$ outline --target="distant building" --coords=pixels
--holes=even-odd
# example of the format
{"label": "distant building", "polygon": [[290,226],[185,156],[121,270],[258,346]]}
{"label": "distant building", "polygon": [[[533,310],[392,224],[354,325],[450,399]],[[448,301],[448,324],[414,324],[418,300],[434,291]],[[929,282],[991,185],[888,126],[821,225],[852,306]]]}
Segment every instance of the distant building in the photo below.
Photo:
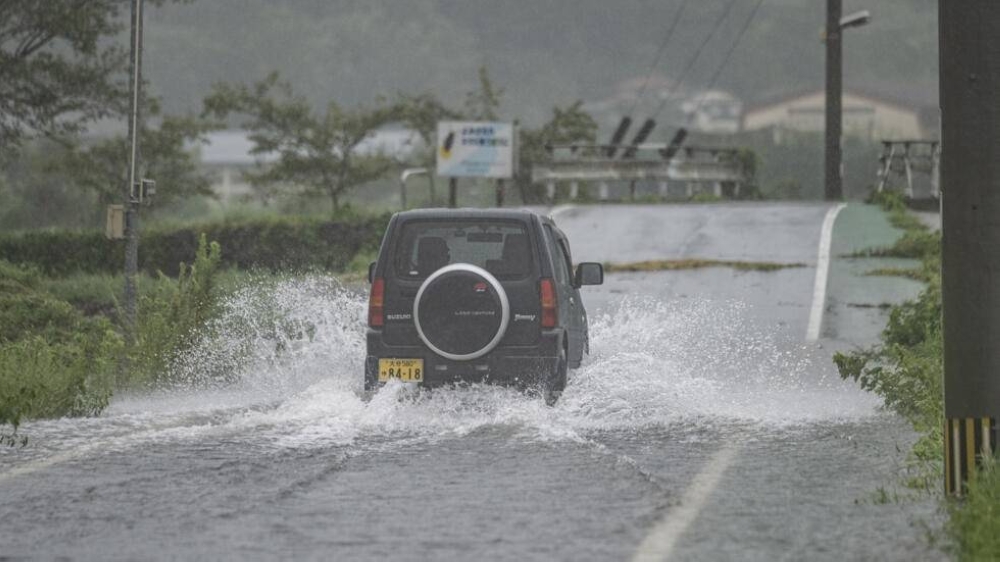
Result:
{"label": "distant building", "polygon": [[691,129],[700,132],[723,134],[731,134],[739,132],[742,126],[743,104],[741,100],[726,92],[715,90],[708,90],[695,95],[682,103],[681,108]]}
{"label": "distant building", "polygon": [[[919,105],[911,102],[892,99],[882,95],[845,91],[842,98],[843,117],[842,123],[844,135],[855,135],[874,140],[889,138],[900,139],[936,138],[937,133],[926,117],[926,110]],[[773,130],[777,141],[783,131],[822,132],[825,127],[825,91],[819,90],[790,96],[745,108],[742,121],[742,130],[749,131],[768,129]]]}
{"label": "distant building", "polygon": [[244,180],[242,172],[254,168],[258,163],[264,164],[276,161],[276,154],[255,155],[251,153],[253,145],[245,131],[216,131],[206,135],[205,142],[196,147],[201,165],[212,176],[212,190],[224,201],[251,193],[250,185]]}
{"label": "distant building", "polygon": [[[251,187],[243,177],[243,172],[260,165],[266,165],[277,160],[278,155],[273,153],[261,154],[252,154],[253,144],[249,137],[249,133],[241,130],[214,131],[206,136],[206,142],[193,148],[199,153],[200,164],[213,176],[213,190],[223,201],[248,195],[252,192]],[[358,146],[357,152],[361,154],[371,154],[380,153],[390,157],[402,160],[407,159],[422,143],[419,136],[415,131],[398,127],[387,127],[377,131]]]}
{"label": "distant building", "polygon": [[662,104],[668,111],[674,109],[681,101],[680,95],[676,90],[678,85],[670,79],[655,74],[649,77],[643,76],[621,81],[615,85],[613,93],[604,99],[589,101],[583,104],[582,109],[594,118],[601,130],[609,132],[615,129],[623,116],[633,113],[630,117],[640,123],[647,117],[652,117],[651,113]]}

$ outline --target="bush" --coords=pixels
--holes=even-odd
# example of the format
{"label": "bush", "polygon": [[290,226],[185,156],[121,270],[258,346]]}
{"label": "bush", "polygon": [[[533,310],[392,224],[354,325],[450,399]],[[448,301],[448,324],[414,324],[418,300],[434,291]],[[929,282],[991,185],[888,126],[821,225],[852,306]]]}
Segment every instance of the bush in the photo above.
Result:
{"label": "bush", "polygon": [[891,309],[888,325],[882,333],[882,344],[866,350],[835,354],[834,360],[842,377],[856,381],[865,390],[881,396],[886,407],[906,418],[921,436],[914,446],[913,453],[916,460],[935,462],[942,458],[943,394],[943,335],[941,321],[941,301],[940,282],[935,280],[913,301],[908,301]]}
{"label": "bush", "polygon": [[[171,360],[191,345],[198,331],[214,313],[216,300],[215,280],[221,257],[220,244],[208,243],[204,234],[197,245],[193,266],[179,265],[179,277],[175,280],[163,276],[141,297],[136,344],[126,354],[123,338],[106,317],[87,317],[67,302],[34,288],[42,284],[38,271],[0,261],[0,355],[0,425],[13,426],[13,433],[0,432],[0,443],[12,444],[21,442],[16,433],[21,420],[32,418],[96,415],[106,407],[115,386],[140,386],[164,381]],[[105,277],[96,281],[98,287],[108,285]],[[122,359],[127,359],[128,370],[121,370]]]}
{"label": "bush", "polygon": [[[879,395],[886,407],[904,417],[920,435],[912,451],[914,458],[925,466],[919,479],[912,483],[927,487],[936,480],[943,454],[943,333],[941,317],[942,303],[940,272],[940,233],[930,233],[922,224],[905,219],[896,219],[893,223],[907,226],[904,234],[891,248],[868,251],[862,255],[887,255],[922,259],[922,267],[912,272],[928,285],[916,299],[891,307],[887,327],[882,332],[880,344],[865,350],[835,354],[834,359],[842,378],[856,381],[863,389]],[[890,216],[908,215],[904,202],[898,194],[884,192],[874,194],[874,198]]]}
{"label": "bush", "polygon": [[[122,340],[105,318],[86,318],[69,304],[34,289],[38,282],[38,272],[0,261],[0,284],[4,289],[0,294],[0,424],[9,424],[16,430],[21,420],[27,418],[98,414],[105,406],[110,396],[112,375],[122,348]],[[0,442],[12,443],[16,440],[11,434],[0,435]]]}
{"label": "bush", "polygon": [[170,363],[174,358],[192,345],[197,332],[214,314],[218,298],[214,289],[221,259],[220,245],[215,242],[209,243],[203,234],[196,249],[194,264],[189,267],[182,263],[176,282],[164,278],[151,293],[144,296],[141,300],[139,308],[136,344],[131,351],[129,358],[129,369],[118,382],[120,386],[137,386],[167,382]]}
{"label": "bush", "polygon": [[0,400],[8,414],[8,421],[14,424],[25,418],[36,418],[97,415],[106,407],[111,396],[113,373],[122,348],[121,337],[109,330],[101,335],[90,335],[72,343],[54,344],[37,335],[0,347]]}
{"label": "bush", "polygon": [[[388,220],[385,215],[374,217],[347,216],[335,221],[287,217],[216,222],[184,227],[146,229],[142,233],[140,244],[140,269],[152,275],[162,272],[170,276],[179,275],[181,263],[196,252],[200,233],[227,249],[221,265],[247,269],[258,268],[272,271],[317,269],[342,271],[360,249],[379,242]],[[65,275],[79,272],[92,273],[114,273],[122,269],[124,245],[122,241],[108,241],[101,232],[59,231],[51,230],[0,236],[0,258],[14,263],[31,265],[48,275]]]}

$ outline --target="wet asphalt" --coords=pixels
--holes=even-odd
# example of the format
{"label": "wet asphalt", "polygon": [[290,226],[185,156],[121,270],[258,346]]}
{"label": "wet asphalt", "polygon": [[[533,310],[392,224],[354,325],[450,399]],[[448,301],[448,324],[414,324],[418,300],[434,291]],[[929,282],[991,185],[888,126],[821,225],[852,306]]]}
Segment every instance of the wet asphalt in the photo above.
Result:
{"label": "wet asphalt", "polygon": [[[570,378],[566,393],[553,409],[511,390],[479,387],[423,392],[392,384],[367,403],[359,397],[364,297],[350,290],[331,291],[321,282],[292,283],[233,305],[234,323],[261,316],[260,307],[275,307],[291,321],[311,325],[310,337],[278,347],[265,335],[233,343],[245,376],[233,385],[208,391],[181,389],[150,396],[119,396],[102,418],[28,423],[29,447],[0,450],[0,557],[95,560],[246,559],[375,560],[631,560],[648,535],[684,517],[691,518],[662,560],[938,560],[945,555],[929,542],[942,524],[935,498],[902,487],[912,433],[903,421],[879,409],[877,400],[840,380],[830,359],[834,350],[872,343],[885,312],[857,301],[907,298],[920,287],[856,274],[868,265],[835,257],[822,336],[818,342],[804,342],[813,291],[820,229],[828,204],[752,204],[581,207],[559,210],[555,220],[569,234],[575,261],[621,262],[685,257],[799,263],[806,266],[769,272],[724,269],[610,274],[604,286],[584,290],[591,321],[592,355]],[[893,236],[879,212],[849,206],[834,232],[835,251]],[[696,511],[684,498],[723,449],[734,454],[714,485],[702,492]],[[219,361],[227,342],[213,341],[188,359],[193,366]],[[856,223],[870,226],[871,235],[858,237]]]}

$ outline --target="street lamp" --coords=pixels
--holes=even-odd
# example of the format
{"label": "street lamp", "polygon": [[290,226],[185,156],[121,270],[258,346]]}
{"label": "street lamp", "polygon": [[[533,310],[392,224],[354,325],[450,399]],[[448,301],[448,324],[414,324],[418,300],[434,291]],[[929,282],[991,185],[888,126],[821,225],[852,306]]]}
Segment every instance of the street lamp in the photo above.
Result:
{"label": "street lamp", "polygon": [[872,19],[868,10],[862,10],[842,17],[841,0],[827,0],[827,21],[825,34],[826,52],[825,159],[824,189],[825,200],[839,200],[843,198],[841,137],[842,133],[842,54],[841,31],[848,28],[864,26]]}
{"label": "street lamp", "polygon": [[869,23],[871,19],[871,13],[867,10],[860,10],[847,15],[840,18],[839,23],[840,30],[851,27],[859,27]]}

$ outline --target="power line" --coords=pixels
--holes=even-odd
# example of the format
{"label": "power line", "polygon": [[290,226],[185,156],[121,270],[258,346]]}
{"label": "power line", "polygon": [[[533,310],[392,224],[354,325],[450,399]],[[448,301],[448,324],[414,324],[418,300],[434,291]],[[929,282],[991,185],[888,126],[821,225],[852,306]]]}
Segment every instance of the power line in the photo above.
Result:
{"label": "power line", "polygon": [[[758,1],[743,24],[736,37],[728,49],[722,61],[713,74],[711,78],[708,86],[705,90],[705,94],[712,89],[728,63],[736,48],[745,34],[760,8],[764,0],[758,0]],[[687,121],[688,126],[697,114],[706,97],[704,94],[698,98],[693,112],[689,114]]]}
{"label": "power line", "polygon": [[723,11],[716,19],[711,30],[699,45],[695,52],[670,89],[657,108],[653,115],[654,120],[664,108],[669,100],[679,87],[699,58],[703,50],[714,35],[721,27],[723,22],[732,10],[738,0],[731,0]]}
{"label": "power line", "polygon": [[657,51],[656,55],[647,72],[644,80],[629,110],[625,115],[631,116],[641,101],[649,84],[652,74],[658,65],[673,34],[681,18],[685,8],[689,0],[683,0],[675,14],[668,30]]}

